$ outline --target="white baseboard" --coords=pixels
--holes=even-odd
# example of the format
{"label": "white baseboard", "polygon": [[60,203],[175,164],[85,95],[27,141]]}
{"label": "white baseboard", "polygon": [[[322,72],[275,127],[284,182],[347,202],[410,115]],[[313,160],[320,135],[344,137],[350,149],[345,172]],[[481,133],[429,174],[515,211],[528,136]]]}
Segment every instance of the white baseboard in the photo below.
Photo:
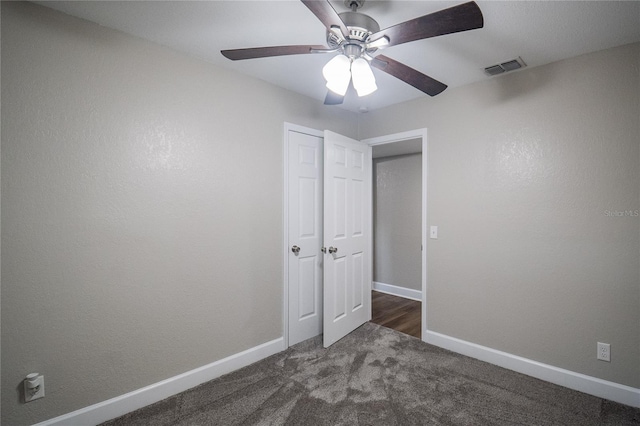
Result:
{"label": "white baseboard", "polygon": [[78,410],[40,423],[33,426],[44,426],[95,425],[117,417],[162,400],[176,394],[263,359],[284,350],[284,339],[281,337],[212,363],[134,391]]}
{"label": "white baseboard", "polygon": [[[176,394],[285,350],[283,338],[279,338],[212,363],[134,391],[34,425],[41,426],[95,425],[162,400]],[[552,366],[431,331],[426,330],[423,337],[427,343],[440,347],[568,388],[627,405],[640,408],[640,389],[619,384]]]}
{"label": "white baseboard", "polygon": [[511,370],[578,391],[634,407],[640,407],[640,389],[608,381],[563,369],[479,345],[432,331],[427,330],[423,335],[424,340],[430,344]]}
{"label": "white baseboard", "polygon": [[422,301],[422,292],[419,290],[415,290],[388,284],[373,281],[373,290],[388,294],[405,298],[418,301]]}

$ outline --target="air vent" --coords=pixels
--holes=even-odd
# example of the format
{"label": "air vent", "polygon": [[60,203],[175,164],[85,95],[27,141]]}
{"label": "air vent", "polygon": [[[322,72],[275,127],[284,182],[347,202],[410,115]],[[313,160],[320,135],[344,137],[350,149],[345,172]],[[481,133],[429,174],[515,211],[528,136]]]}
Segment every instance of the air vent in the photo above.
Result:
{"label": "air vent", "polygon": [[485,68],[485,72],[491,76],[500,74],[501,73],[505,72],[505,70],[499,65],[496,65],[492,66]]}
{"label": "air vent", "polygon": [[520,68],[523,66],[516,60],[512,60],[501,64],[500,66],[506,70],[504,71],[512,71]]}
{"label": "air vent", "polygon": [[519,58],[508,61],[502,63],[498,65],[489,66],[484,69],[485,73],[491,76],[494,76],[502,73],[516,70],[525,67],[526,65],[522,59],[518,57]]}

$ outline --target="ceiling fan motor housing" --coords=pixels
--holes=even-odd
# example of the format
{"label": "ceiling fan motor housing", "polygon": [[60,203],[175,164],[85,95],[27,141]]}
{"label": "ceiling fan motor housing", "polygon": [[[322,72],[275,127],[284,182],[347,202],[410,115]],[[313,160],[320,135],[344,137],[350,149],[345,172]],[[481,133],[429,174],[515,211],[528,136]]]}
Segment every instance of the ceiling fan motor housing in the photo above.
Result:
{"label": "ceiling fan motor housing", "polygon": [[[379,24],[372,18],[362,13],[348,11],[339,14],[339,16],[349,30],[349,36],[346,40],[342,38],[339,32],[327,31],[327,43],[330,48],[342,48],[347,56],[352,56],[353,52],[346,51],[354,49],[347,46],[354,45],[360,47],[360,53],[364,50],[368,53],[376,52],[377,48],[364,49],[363,45],[368,37],[372,34],[380,30]],[[359,52],[355,57],[361,56]]]}

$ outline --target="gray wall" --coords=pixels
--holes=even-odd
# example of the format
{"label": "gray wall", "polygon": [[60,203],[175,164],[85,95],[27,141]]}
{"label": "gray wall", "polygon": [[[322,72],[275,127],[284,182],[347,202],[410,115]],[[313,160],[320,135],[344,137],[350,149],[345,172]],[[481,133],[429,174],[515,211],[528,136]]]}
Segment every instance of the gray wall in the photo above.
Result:
{"label": "gray wall", "polygon": [[374,281],[378,282],[421,291],[421,235],[422,223],[421,218],[422,204],[421,200],[422,158],[421,153],[373,159],[374,203]]}
{"label": "gray wall", "polygon": [[[356,116],[147,42],[31,4],[2,1],[2,424],[25,424],[51,418],[160,381],[282,336],[282,146],[284,121],[358,137]],[[17,388],[25,374],[36,371],[46,374],[46,398],[27,404],[19,404]]]}
{"label": "gray wall", "polygon": [[[640,217],[616,216],[616,212],[640,210],[640,43],[582,56],[443,92],[436,98],[425,98],[361,115],[362,138],[428,127],[428,224],[439,226],[439,240],[428,239],[428,329],[562,368],[640,388]],[[597,341],[611,343],[611,364],[596,360]]]}

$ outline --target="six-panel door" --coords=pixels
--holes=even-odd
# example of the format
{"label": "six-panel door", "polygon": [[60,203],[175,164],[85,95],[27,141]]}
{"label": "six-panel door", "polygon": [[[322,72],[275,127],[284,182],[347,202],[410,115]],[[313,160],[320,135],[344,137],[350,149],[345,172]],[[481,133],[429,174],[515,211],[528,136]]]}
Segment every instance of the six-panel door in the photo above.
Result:
{"label": "six-panel door", "polygon": [[323,320],[324,346],[329,346],[370,319],[371,291],[371,180],[371,147],[363,143],[326,130],[324,136],[324,242],[327,252],[324,256],[324,297]]}
{"label": "six-panel door", "polygon": [[323,138],[289,130],[289,144],[288,148],[289,168],[288,187],[289,201],[289,225],[288,267],[289,287],[289,344],[292,345],[322,333],[322,267],[323,257],[320,250],[322,246],[323,152]]}

